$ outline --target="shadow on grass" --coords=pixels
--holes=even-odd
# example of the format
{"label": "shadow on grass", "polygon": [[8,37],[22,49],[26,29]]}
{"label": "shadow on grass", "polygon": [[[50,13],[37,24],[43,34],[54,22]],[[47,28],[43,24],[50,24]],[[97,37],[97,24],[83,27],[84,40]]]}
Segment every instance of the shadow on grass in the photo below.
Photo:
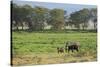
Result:
{"label": "shadow on grass", "polygon": [[88,32],[96,33],[98,31],[96,30],[83,30],[75,29],[71,29],[59,30],[60,31],[56,30],[37,30],[39,31],[34,30],[30,30],[26,29],[28,30],[11,30],[18,33],[28,32],[29,33],[34,33],[32,32],[37,33],[78,33],[76,32],[85,33],[90,33]]}

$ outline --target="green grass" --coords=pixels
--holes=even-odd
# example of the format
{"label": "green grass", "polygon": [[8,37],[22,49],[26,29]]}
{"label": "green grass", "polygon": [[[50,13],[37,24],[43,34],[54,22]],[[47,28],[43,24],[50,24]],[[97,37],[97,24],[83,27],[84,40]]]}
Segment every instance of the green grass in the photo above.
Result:
{"label": "green grass", "polygon": [[[38,54],[40,55],[45,54],[45,55],[49,54],[47,55],[51,54],[55,54],[55,57],[57,52],[56,47],[60,46],[63,47],[65,46],[65,42],[68,41],[79,41],[80,43],[80,49],[78,53],[74,52],[76,53],[72,54],[70,52],[70,58],[71,56],[75,59],[74,60],[76,59],[73,57],[78,56],[83,57],[83,56],[87,57],[85,56],[89,57],[87,56],[93,56],[96,60],[97,50],[97,46],[96,48],[97,42],[97,34],[95,33],[80,33],[82,32],[78,33],[79,32],[71,33],[45,33],[31,32],[32,33],[26,32],[13,32],[12,35],[12,52],[14,56],[21,55],[21,56],[26,55],[33,55],[31,54],[36,55],[34,54],[38,55]],[[64,53],[67,54],[69,53]],[[67,60],[66,62],[68,62]]]}
{"label": "green grass", "polygon": [[56,52],[56,47],[59,46],[63,46],[63,47],[65,46],[65,42],[68,41],[79,41],[81,45],[81,50],[90,51],[96,51],[96,40],[97,42],[96,38],[97,40],[96,35],[96,33],[29,33],[25,32],[19,33],[13,32],[12,39],[13,39],[12,42],[13,49],[15,52],[13,53],[17,53],[16,52],[20,54],[27,53],[27,54],[31,52],[36,53],[43,52],[41,53],[50,52]]}

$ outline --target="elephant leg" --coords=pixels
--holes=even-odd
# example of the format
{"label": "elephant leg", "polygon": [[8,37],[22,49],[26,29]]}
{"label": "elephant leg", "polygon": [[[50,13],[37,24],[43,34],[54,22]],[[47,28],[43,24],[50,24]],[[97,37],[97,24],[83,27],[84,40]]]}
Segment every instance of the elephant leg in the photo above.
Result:
{"label": "elephant leg", "polygon": [[77,52],[80,50],[76,49]]}

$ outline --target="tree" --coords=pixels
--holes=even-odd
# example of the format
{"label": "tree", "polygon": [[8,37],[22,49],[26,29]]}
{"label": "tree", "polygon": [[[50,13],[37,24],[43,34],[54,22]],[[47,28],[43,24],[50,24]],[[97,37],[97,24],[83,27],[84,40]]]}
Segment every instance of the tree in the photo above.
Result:
{"label": "tree", "polygon": [[[17,31],[18,29],[19,19],[18,12],[19,8],[18,10],[19,6],[15,4],[14,5],[11,1],[11,19],[12,25],[16,27]],[[13,22],[14,20],[15,22],[16,23]]]}
{"label": "tree", "polygon": [[32,26],[33,24],[33,30],[43,30],[45,25],[44,26],[45,23],[48,11],[49,10],[43,7],[36,6],[33,11],[32,17],[33,21]]}
{"label": "tree", "polygon": [[75,12],[70,15],[70,18],[73,25],[74,23],[75,27],[80,28],[80,25],[82,25],[84,31],[85,27],[89,26],[88,25],[89,15],[89,10],[87,9],[83,9],[79,11],[77,11]]}
{"label": "tree", "polygon": [[77,28],[79,29],[80,27],[81,21],[80,16],[80,12],[75,12],[71,14],[69,20],[70,18],[70,20],[69,24],[72,25],[73,25]]}
{"label": "tree", "polygon": [[80,10],[81,21],[82,23],[83,31],[84,29],[84,28],[88,26],[89,16],[89,9],[82,9],[84,10]]}
{"label": "tree", "polygon": [[[28,5],[19,6],[17,4],[15,4],[13,2],[11,2],[11,11],[12,11],[11,17],[12,16],[12,25],[15,26],[18,31],[18,28],[20,26],[22,27],[22,31],[25,23],[26,21],[26,24],[28,24],[29,25],[30,22],[30,20],[28,20],[29,18],[28,16],[31,16],[32,15],[32,10],[34,9],[30,6]],[[29,29],[30,29],[30,26],[29,26]],[[14,23],[13,21],[15,21]],[[28,21],[27,20],[28,20]]]}
{"label": "tree", "polygon": [[[21,7],[21,16],[20,16],[22,20],[21,24],[23,29],[23,24],[29,25],[28,26],[30,30],[32,27],[31,23],[32,25],[32,21],[31,17],[32,19],[33,8],[32,7],[28,5],[25,5]],[[25,24],[25,22],[26,22],[26,23]]]}
{"label": "tree", "polygon": [[64,10],[60,9],[53,9],[51,10],[50,11],[50,20],[49,24],[53,25],[52,26],[52,29],[55,30],[62,30],[60,29],[64,28]]}
{"label": "tree", "polygon": [[97,8],[92,8],[90,11],[90,20],[92,20],[94,25],[94,29],[97,29]]}

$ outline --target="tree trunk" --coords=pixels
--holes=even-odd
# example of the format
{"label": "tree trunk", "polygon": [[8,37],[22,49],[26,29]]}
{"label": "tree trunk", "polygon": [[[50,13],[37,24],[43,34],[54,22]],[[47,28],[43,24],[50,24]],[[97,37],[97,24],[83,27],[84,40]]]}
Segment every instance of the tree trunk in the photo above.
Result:
{"label": "tree trunk", "polygon": [[18,24],[16,27],[17,32],[19,29],[18,28]]}
{"label": "tree trunk", "polygon": [[17,32],[19,30],[18,27],[18,21],[16,19],[16,25],[15,23],[16,27]]}
{"label": "tree trunk", "polygon": [[94,30],[98,29],[97,28],[97,24],[95,22],[94,24]]}
{"label": "tree trunk", "polygon": [[23,26],[23,22],[21,22],[22,29],[23,31],[24,24]]}
{"label": "tree trunk", "polygon": [[82,26],[83,28],[83,30],[85,30],[86,24],[84,22]]}
{"label": "tree trunk", "polygon": [[22,26],[22,31],[23,29],[23,24]]}
{"label": "tree trunk", "polygon": [[28,21],[28,26],[30,31],[32,31],[33,28],[32,23],[31,21]]}

